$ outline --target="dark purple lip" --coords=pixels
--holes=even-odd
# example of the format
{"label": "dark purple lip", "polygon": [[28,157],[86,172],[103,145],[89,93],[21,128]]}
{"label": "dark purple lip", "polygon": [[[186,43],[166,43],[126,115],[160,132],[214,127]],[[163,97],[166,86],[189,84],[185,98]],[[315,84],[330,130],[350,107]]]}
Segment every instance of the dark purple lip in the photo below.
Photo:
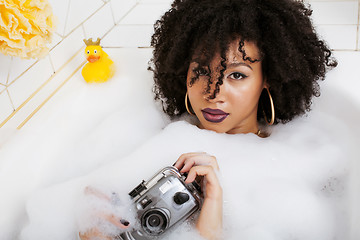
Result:
{"label": "dark purple lip", "polygon": [[229,114],[219,109],[216,109],[206,108],[201,111],[206,112],[213,115],[227,115]]}
{"label": "dark purple lip", "polygon": [[201,110],[204,117],[207,121],[214,123],[219,123],[226,119],[229,114],[219,109],[213,109],[208,108]]}

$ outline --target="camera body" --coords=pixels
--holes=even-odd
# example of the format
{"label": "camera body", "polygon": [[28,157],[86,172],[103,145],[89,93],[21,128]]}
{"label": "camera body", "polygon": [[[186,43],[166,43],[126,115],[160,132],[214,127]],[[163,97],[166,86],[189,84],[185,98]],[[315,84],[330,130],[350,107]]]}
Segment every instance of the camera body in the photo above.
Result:
{"label": "camera body", "polygon": [[186,185],[184,181],[186,176],[179,173],[179,171],[174,167],[166,167],[155,174],[148,182],[144,181],[131,191],[129,194],[134,201],[135,208],[137,212],[137,216],[141,226],[136,229],[121,234],[120,237],[125,240],[136,240],[155,239],[161,236],[170,228],[177,224],[182,222],[194,213],[199,210],[201,203],[201,190],[198,183],[194,182]]}

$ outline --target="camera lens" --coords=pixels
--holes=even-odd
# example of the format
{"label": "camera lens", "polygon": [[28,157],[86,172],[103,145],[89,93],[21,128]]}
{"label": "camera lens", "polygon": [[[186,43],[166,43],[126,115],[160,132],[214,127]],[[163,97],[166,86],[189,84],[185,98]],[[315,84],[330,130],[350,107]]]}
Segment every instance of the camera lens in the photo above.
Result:
{"label": "camera lens", "polygon": [[144,230],[149,234],[154,236],[159,235],[166,229],[169,221],[168,222],[169,219],[166,213],[163,209],[151,209],[144,214],[142,218],[142,225]]}
{"label": "camera lens", "polygon": [[148,224],[152,227],[158,227],[160,225],[161,221],[160,217],[157,215],[154,215],[150,216],[148,220]]}

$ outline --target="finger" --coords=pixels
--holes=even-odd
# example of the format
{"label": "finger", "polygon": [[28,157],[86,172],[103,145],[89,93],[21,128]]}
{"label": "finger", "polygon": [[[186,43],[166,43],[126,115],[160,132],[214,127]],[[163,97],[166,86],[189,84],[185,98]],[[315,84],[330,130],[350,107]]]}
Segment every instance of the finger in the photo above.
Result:
{"label": "finger", "polygon": [[187,165],[186,169],[187,170],[182,172],[186,172],[187,171],[194,165],[211,165],[216,169],[218,170],[219,169],[216,158],[215,157],[210,155],[205,152],[197,152],[193,153],[186,153],[181,155],[175,165],[180,171],[189,160],[190,168]]}
{"label": "finger", "polygon": [[214,170],[212,166],[195,166],[191,168],[185,181],[185,183],[190,183],[194,181],[197,176],[204,176],[209,184],[215,185],[219,185],[219,182],[216,175]]}
{"label": "finger", "polygon": [[214,169],[219,170],[219,168],[215,157],[207,154],[205,155],[195,155],[190,157],[185,160],[185,163],[183,167],[180,171],[181,172],[187,172],[195,165],[209,165],[213,167]]}
{"label": "finger", "polygon": [[195,166],[189,170],[188,178],[185,181],[185,183],[190,183],[194,181],[197,176],[203,176],[206,183],[205,184],[204,194],[206,199],[212,199],[218,201],[222,201],[222,187],[221,187],[218,179],[216,174],[214,170],[211,166]]}
{"label": "finger", "polygon": [[86,232],[82,233],[80,231],[79,235],[80,239],[83,240],[90,240],[97,239],[108,240],[112,240],[112,237],[104,235],[104,234],[97,229],[96,228],[92,228]]}
{"label": "finger", "polygon": [[90,186],[88,186],[84,189],[84,193],[88,195],[93,195],[101,199],[102,199],[106,200],[111,201],[110,197],[96,189]]}
{"label": "finger", "polygon": [[183,166],[180,170],[181,173],[188,172],[191,168],[192,167],[195,165],[195,158],[193,157],[191,158],[187,158],[185,161]]}
{"label": "finger", "polygon": [[180,170],[183,166],[186,159],[192,156],[202,154],[207,154],[204,152],[192,152],[190,153],[185,153],[181,155],[175,163],[174,166],[178,169]]}
{"label": "finger", "polygon": [[102,215],[101,217],[111,223],[117,227],[121,228],[122,229],[126,229],[130,227],[130,223],[124,219],[117,217],[114,215]]}

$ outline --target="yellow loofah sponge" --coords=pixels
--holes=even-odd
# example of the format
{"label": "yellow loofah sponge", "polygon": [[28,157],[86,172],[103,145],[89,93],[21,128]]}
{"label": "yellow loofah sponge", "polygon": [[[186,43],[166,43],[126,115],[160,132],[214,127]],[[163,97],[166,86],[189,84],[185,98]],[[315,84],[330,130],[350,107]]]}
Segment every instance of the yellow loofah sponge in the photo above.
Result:
{"label": "yellow loofah sponge", "polygon": [[46,55],[49,51],[45,44],[50,43],[52,34],[55,30],[55,19],[53,15],[51,7],[47,0],[0,0],[0,52],[6,55],[16,56],[23,58],[40,58]]}

